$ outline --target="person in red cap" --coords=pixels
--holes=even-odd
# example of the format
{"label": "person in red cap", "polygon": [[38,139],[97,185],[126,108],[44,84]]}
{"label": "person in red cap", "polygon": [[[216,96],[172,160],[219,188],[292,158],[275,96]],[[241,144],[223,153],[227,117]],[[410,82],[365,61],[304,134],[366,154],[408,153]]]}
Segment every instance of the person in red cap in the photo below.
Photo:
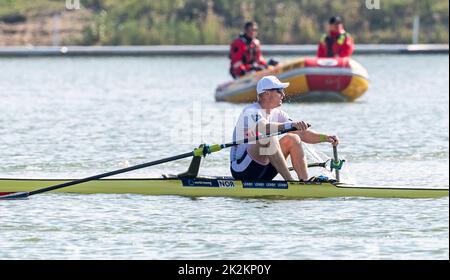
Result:
{"label": "person in red cap", "polygon": [[236,79],[252,71],[259,71],[265,69],[270,65],[274,65],[279,64],[275,61],[271,60],[267,62],[262,55],[260,41],[256,38],[258,30],[257,22],[250,21],[245,24],[244,29],[244,33],[240,34],[239,37],[234,40],[230,46],[230,60],[231,58],[230,72],[231,76]]}
{"label": "person in red cap", "polygon": [[349,33],[345,31],[341,17],[337,16],[333,16],[329,21],[329,30],[328,34],[323,34],[320,40],[317,53],[317,57],[347,57],[351,56],[354,50],[354,42],[352,37]]}

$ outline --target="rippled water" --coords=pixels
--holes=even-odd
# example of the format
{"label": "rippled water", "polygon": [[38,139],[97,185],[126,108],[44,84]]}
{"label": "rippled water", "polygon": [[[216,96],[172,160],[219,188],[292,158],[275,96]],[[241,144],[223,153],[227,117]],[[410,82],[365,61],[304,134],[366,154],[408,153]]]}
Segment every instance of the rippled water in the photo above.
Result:
{"label": "rippled water", "polygon": [[[86,259],[95,258],[118,259],[236,259],[332,259],[353,258],[376,259],[449,259],[449,198],[422,200],[388,199],[322,199],[294,201],[277,201],[254,199],[159,197],[131,195],[96,195],[42,194],[25,201],[0,202],[0,259]],[[228,142],[233,128],[233,122],[243,105],[215,103],[213,96],[216,85],[227,80],[228,59],[219,57],[126,57],[120,58],[66,58],[0,59],[0,177],[77,177],[90,175],[186,152],[202,142],[215,143]],[[446,55],[401,56],[361,56],[355,58],[368,69],[371,80],[369,91],[355,103],[287,104],[283,107],[294,117],[307,120],[318,131],[338,134],[341,138],[340,153],[348,162],[345,175],[356,182],[374,185],[395,185],[433,187],[449,187],[449,59]],[[209,156],[203,164],[201,174],[228,175],[228,152],[223,152]],[[131,177],[158,176],[162,173],[175,173],[186,168],[188,161],[183,160],[122,175]],[[330,154],[329,145],[317,145],[319,151]],[[277,57],[282,61],[293,57]]]}

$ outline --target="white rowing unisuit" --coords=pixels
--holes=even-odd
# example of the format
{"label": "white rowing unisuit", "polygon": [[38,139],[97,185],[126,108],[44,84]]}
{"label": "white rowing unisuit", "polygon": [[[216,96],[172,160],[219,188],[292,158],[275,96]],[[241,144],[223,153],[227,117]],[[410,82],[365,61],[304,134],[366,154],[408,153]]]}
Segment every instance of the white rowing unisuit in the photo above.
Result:
{"label": "white rowing unisuit", "polygon": [[[245,107],[239,117],[233,133],[233,141],[245,139],[256,136],[256,128],[259,122],[263,119],[265,119],[269,122],[276,122],[280,123],[291,122],[292,120],[287,113],[277,108],[271,110],[269,115],[266,110],[262,109],[259,103],[256,102]],[[253,159],[248,154],[243,160],[243,156],[249,144],[241,144],[231,148],[230,153],[231,166],[234,171],[241,172],[246,169]],[[267,165],[269,162],[257,162],[263,165]]]}

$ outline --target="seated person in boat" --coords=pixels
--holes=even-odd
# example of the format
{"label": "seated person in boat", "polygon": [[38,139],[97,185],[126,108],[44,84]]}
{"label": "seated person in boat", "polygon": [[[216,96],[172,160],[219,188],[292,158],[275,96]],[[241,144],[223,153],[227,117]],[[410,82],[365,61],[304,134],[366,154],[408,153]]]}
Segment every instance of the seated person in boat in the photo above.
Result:
{"label": "seated person in boat", "polygon": [[352,37],[349,33],[345,31],[341,17],[335,16],[329,19],[328,32],[327,34],[323,34],[320,40],[317,53],[317,57],[349,57],[352,55],[354,48],[354,42]]}
{"label": "seated person in boat", "polygon": [[231,76],[236,79],[252,71],[259,71],[268,68],[268,65],[275,65],[279,63],[271,59],[268,63],[262,55],[260,41],[256,38],[258,30],[257,22],[247,22],[244,27],[244,32],[237,38],[233,41],[230,47],[230,60],[231,58],[230,72]]}
{"label": "seated person in boat", "polygon": [[292,120],[287,113],[280,109],[283,100],[285,96],[284,89],[289,86],[289,83],[282,83],[276,76],[264,76],[257,84],[257,102],[245,107],[240,115],[233,134],[234,140],[245,139],[259,135],[263,135],[295,127],[297,131],[290,132],[281,137],[275,136],[268,139],[259,140],[255,143],[251,143],[241,144],[232,148],[230,153],[231,169],[232,176],[236,179],[245,180],[271,180],[279,173],[286,181],[290,181],[294,180],[288,169],[287,158],[290,156],[294,168],[300,180],[308,180],[307,164],[305,154],[302,146],[302,142],[313,144],[324,142],[328,142],[338,146],[339,141],[337,137],[333,135],[327,135],[318,133],[308,128],[308,124],[304,121]]}

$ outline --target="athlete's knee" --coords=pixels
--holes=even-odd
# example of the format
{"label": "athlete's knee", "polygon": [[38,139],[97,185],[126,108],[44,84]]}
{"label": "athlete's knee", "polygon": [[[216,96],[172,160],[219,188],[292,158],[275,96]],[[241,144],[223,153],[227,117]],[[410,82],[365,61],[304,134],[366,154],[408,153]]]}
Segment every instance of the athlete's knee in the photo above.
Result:
{"label": "athlete's knee", "polygon": [[290,146],[301,146],[302,142],[302,141],[299,135],[292,133],[290,133],[285,136],[286,138],[287,144]]}

